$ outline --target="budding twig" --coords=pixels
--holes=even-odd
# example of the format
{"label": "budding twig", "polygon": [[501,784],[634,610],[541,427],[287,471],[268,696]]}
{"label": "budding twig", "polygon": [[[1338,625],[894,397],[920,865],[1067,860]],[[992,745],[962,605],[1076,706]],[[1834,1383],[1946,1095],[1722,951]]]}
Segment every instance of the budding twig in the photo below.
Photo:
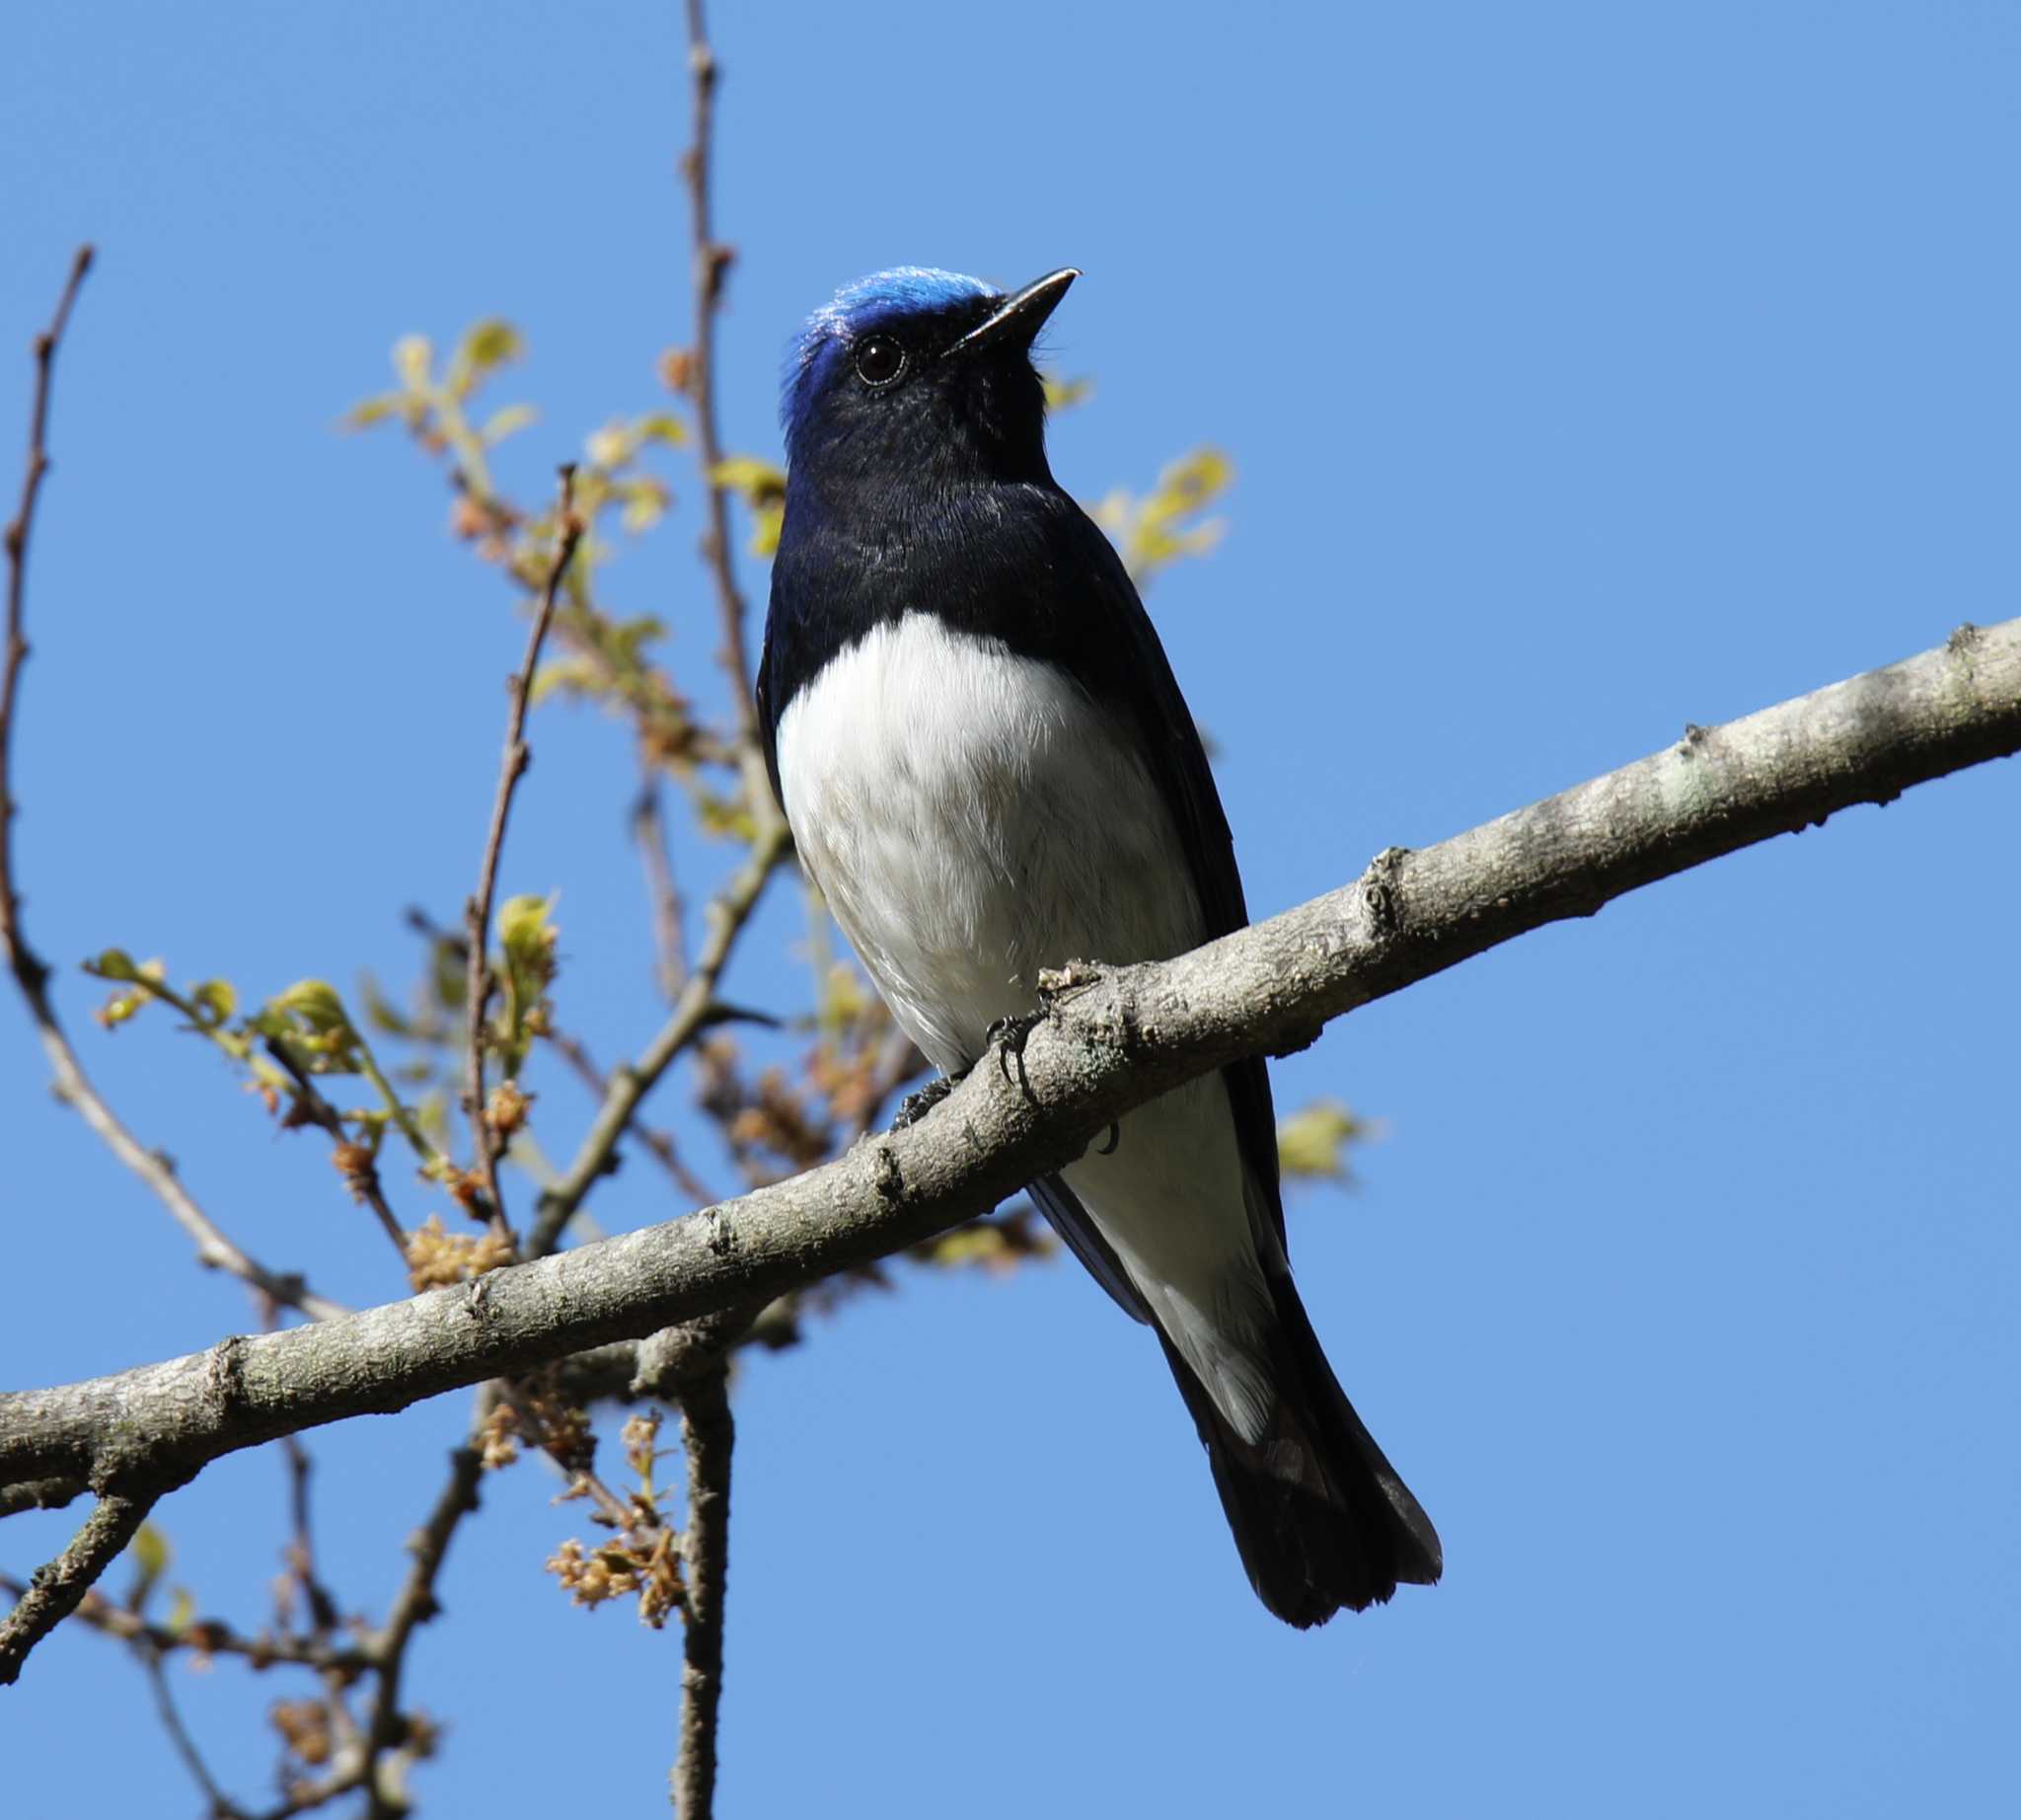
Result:
{"label": "budding twig", "polygon": [[484,1051],[486,1011],[492,983],[488,963],[488,934],[498,866],[515,789],[531,758],[523,733],[534,673],[554,613],[561,585],[585,530],[573,507],[573,464],[561,468],[556,552],[530,630],[522,665],[511,682],[507,731],[478,887],[467,908],[468,962],[468,1109],[480,1172],[493,1217],[503,1229],[504,1217],[495,1165],[502,1146],[487,1119]]}

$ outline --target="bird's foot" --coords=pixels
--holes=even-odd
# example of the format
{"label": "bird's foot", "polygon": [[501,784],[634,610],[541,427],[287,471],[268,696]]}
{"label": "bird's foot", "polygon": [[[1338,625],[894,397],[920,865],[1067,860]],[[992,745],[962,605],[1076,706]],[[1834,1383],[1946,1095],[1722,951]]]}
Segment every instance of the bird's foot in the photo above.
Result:
{"label": "bird's foot", "polygon": [[1024,1047],[1031,1032],[1054,1016],[1057,1002],[1100,981],[1100,969],[1089,963],[1076,960],[1059,969],[1041,969],[1037,979],[1038,1008],[1035,1012],[997,1019],[988,1028],[985,1041],[996,1048],[998,1065],[1007,1081],[1012,1080],[1011,1061],[1017,1064],[1016,1083],[1030,1095],[1023,1068]]}
{"label": "bird's foot", "polygon": [[1052,1016],[1049,1006],[1033,1013],[1001,1018],[990,1024],[985,1039],[996,1051],[998,1065],[1007,1081],[1012,1081],[1011,1063],[1016,1062],[1016,1084],[1029,1090],[1024,1080],[1023,1052],[1030,1033]]}
{"label": "bird's foot", "polygon": [[965,1070],[953,1077],[937,1076],[903,1099],[889,1129],[894,1132],[907,1129],[921,1121],[933,1108],[946,1099],[969,1071]]}

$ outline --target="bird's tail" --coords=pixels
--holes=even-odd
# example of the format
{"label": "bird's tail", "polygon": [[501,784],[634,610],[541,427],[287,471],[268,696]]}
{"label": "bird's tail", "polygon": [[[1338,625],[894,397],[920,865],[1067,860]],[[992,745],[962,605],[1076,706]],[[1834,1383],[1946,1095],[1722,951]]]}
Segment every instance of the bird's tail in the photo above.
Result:
{"label": "bird's tail", "polygon": [[1163,1347],[1208,1454],[1216,1484],[1248,1577],[1262,1603],[1281,1620],[1302,1629],[1323,1623],[1342,1607],[1358,1611],[1388,1599],[1399,1582],[1434,1584],[1442,1573],[1442,1548],[1429,1519],[1363,1425],[1330,1369],[1289,1275],[1271,1281],[1277,1319],[1268,1349],[1276,1397],[1270,1426],[1259,1440],[1247,1441],[1235,1429],[1168,1339]]}

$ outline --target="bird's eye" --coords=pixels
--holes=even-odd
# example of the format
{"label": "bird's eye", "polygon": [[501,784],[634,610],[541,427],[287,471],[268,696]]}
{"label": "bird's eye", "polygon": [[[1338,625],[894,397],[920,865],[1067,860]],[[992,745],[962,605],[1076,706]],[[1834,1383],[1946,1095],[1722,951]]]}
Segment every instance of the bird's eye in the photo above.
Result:
{"label": "bird's eye", "polygon": [[881,389],[895,383],[905,372],[908,362],[907,351],[898,341],[888,335],[872,334],[857,343],[854,361],[856,373],[865,385]]}

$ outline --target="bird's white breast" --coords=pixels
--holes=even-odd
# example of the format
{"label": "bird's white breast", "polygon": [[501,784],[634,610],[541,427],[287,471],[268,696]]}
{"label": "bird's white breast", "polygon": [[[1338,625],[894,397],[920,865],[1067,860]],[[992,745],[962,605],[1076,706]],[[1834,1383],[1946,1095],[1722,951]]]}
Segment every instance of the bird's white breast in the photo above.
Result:
{"label": "bird's white breast", "polygon": [[1074,680],[1049,664],[1013,655],[1001,643],[957,633],[934,616],[916,613],[878,627],[828,664],[789,704],[779,725],[778,754],[786,810],[804,861],[903,1024],[938,1067],[955,1071],[979,1055],[992,1021],[1033,1009],[1038,971],[1076,958],[1125,961],[1163,957],[1196,945],[1204,932],[1196,897],[1170,818],[1143,763]]}

